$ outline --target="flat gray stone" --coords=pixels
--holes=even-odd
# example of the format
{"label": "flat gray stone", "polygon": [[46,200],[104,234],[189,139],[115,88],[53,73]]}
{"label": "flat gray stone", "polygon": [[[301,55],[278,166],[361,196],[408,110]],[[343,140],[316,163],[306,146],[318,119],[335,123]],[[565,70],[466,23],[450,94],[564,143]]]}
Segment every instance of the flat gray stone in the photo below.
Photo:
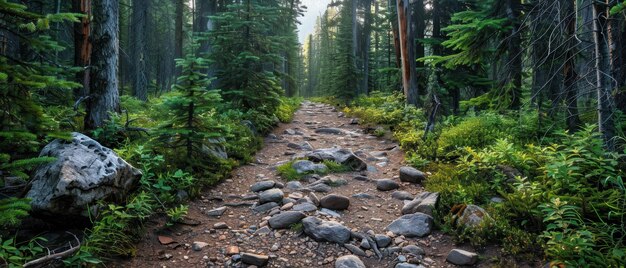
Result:
{"label": "flat gray stone", "polygon": [[277,203],[282,201],[284,196],[284,193],[279,189],[274,188],[272,189],[266,190],[260,193],[259,196],[259,204],[263,204],[271,202],[275,202]]}
{"label": "flat gray stone", "polygon": [[413,200],[414,198],[409,192],[403,191],[394,191],[396,192],[392,193],[392,198],[400,200]]}
{"label": "flat gray stone", "polygon": [[207,244],[209,243],[196,241],[192,243],[192,249],[195,251],[200,251],[205,247],[209,245]]}
{"label": "flat gray stone", "polygon": [[321,207],[330,209],[335,210],[344,210],[348,208],[350,204],[350,202],[349,198],[342,195],[334,194],[330,194],[325,196],[320,200],[320,203]]}
{"label": "flat gray stone", "polygon": [[336,148],[328,148],[324,149],[318,149],[305,155],[310,160],[316,162],[321,162],[325,160],[331,160],[336,162],[344,166],[350,167],[352,170],[359,171],[367,169],[367,164],[361,159],[355,155],[352,151],[348,149]]}
{"label": "flat gray stone", "polygon": [[286,183],[286,189],[293,190],[299,190],[304,187],[303,186],[301,182],[297,181],[291,181]]}
{"label": "flat gray stone", "polygon": [[269,261],[269,256],[265,255],[256,254],[250,253],[244,253],[242,254],[241,255],[241,259],[243,263],[259,266],[259,267],[262,266],[266,265]]}
{"label": "flat gray stone", "polygon": [[209,216],[213,216],[217,217],[218,216],[222,216],[227,209],[227,207],[223,206],[222,207],[216,208],[211,210],[205,213]]}
{"label": "flat gray stone", "polygon": [[364,257],[368,255],[360,248],[354,245],[350,244],[344,244],[344,247],[350,251],[351,253],[355,255]]}
{"label": "flat gray stone", "polygon": [[380,179],[376,181],[376,186],[378,190],[383,191],[389,191],[394,190],[399,188],[399,184],[393,180],[389,179]]}
{"label": "flat gray stone", "polygon": [[299,211],[285,211],[271,217],[268,221],[270,227],[276,229],[285,229],[290,227],[290,226],[299,222],[307,215]]}
{"label": "flat gray stone", "polygon": [[315,163],[311,161],[307,160],[297,160],[292,164],[292,168],[294,168],[298,174],[315,173],[322,173],[327,172],[328,168],[324,164],[320,163]]}
{"label": "flat gray stone", "polygon": [[406,167],[401,167],[399,171],[400,181],[404,182],[417,183],[422,183],[423,180],[425,180],[426,176],[423,172],[416,169],[412,167],[408,167],[404,166]]}
{"label": "flat gray stone", "polygon": [[386,235],[378,234],[376,234],[374,238],[375,241],[378,247],[381,248],[387,247],[391,242],[392,241],[390,237]]}
{"label": "flat gray stone", "polygon": [[262,204],[257,206],[253,206],[252,209],[255,213],[264,213],[274,208],[279,206],[278,203],[274,202],[270,202],[268,203]]}
{"label": "flat gray stone", "polygon": [[314,204],[307,202],[303,202],[305,203],[298,204],[293,206],[292,210],[295,211],[311,212],[317,210],[317,206],[314,205]]}
{"label": "flat gray stone", "polygon": [[471,252],[459,249],[452,249],[445,260],[449,262],[456,265],[474,265],[478,260],[478,254]]}
{"label": "flat gray stone", "polygon": [[415,256],[421,256],[425,255],[425,250],[415,245],[408,245],[402,248],[402,252],[411,254]]}
{"label": "flat gray stone", "polygon": [[351,231],[346,227],[336,222],[328,221],[324,221],[316,217],[310,216],[303,219],[302,221],[304,229],[304,233],[316,241],[321,242],[332,242],[336,243],[343,244],[347,243],[350,239],[351,235]]}
{"label": "flat gray stone", "polygon": [[402,209],[402,214],[412,214],[418,212],[424,213],[433,216],[433,210],[438,202],[439,194],[440,193],[423,192],[417,195],[413,200],[405,204]]}
{"label": "flat gray stone", "polygon": [[259,192],[267,190],[272,188],[275,186],[276,182],[271,180],[267,180],[263,181],[257,182],[252,185],[251,184],[250,190],[253,192]]}
{"label": "flat gray stone", "polygon": [[423,237],[427,235],[431,232],[433,224],[433,218],[426,214],[417,212],[419,213],[404,215],[399,218],[395,220],[386,227],[386,230],[390,231],[397,235],[403,235],[406,237]]}
{"label": "flat gray stone", "polygon": [[320,128],[315,130],[315,133],[322,134],[340,135],[345,134],[345,131],[341,129],[335,128]]}

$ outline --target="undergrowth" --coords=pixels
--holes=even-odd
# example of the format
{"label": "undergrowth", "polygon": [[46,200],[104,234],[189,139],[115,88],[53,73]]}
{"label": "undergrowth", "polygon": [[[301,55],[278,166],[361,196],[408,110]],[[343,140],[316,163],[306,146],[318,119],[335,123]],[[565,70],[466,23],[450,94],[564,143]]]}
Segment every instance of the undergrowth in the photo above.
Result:
{"label": "undergrowth", "polygon": [[[434,130],[424,136],[426,118],[421,110],[407,107],[401,96],[375,93],[367,97],[360,97],[343,110],[348,116],[359,117],[361,122],[367,126],[388,125],[393,132],[393,136],[406,153],[407,162],[413,166],[432,172],[424,184],[426,190],[441,193],[434,216],[440,228],[455,237],[457,242],[467,242],[478,248],[490,243],[499,243],[506,253],[521,259],[531,260],[543,257],[553,263],[570,267],[619,267],[626,262],[626,190],[623,179],[626,152],[606,152],[595,125],[588,125],[576,133],[568,133],[564,131],[540,129],[536,113],[502,114],[491,112],[473,112],[460,116],[448,116],[438,121]],[[492,219],[474,227],[468,227],[458,223],[455,215],[470,203],[486,209]]]}

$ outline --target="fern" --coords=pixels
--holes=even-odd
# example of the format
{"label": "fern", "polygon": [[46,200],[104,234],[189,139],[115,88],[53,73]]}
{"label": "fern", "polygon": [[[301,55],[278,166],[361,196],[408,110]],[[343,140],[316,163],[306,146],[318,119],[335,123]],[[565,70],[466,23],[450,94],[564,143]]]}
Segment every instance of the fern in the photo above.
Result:
{"label": "fern", "polygon": [[22,218],[27,216],[30,209],[30,199],[11,197],[13,198],[1,199],[0,202],[0,226],[5,227],[15,226],[19,224]]}

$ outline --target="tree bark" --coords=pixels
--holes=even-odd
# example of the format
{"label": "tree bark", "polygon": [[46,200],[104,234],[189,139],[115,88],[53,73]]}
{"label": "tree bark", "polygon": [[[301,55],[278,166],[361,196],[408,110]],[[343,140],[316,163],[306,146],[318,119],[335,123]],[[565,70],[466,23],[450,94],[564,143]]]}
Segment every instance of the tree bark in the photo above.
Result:
{"label": "tree bark", "polygon": [[74,65],[82,68],[82,70],[76,73],[76,82],[81,83],[83,86],[74,91],[74,97],[78,99],[87,95],[89,91],[89,70],[91,50],[91,44],[89,40],[90,30],[91,0],[72,0],[72,8],[73,12],[85,15],[80,21],[74,24]]}
{"label": "tree bark", "polygon": [[369,95],[369,89],[370,57],[371,35],[371,29],[372,29],[371,25],[372,21],[371,22],[372,13],[371,7],[372,5],[371,0],[364,0],[365,10],[364,9],[365,14],[364,19],[364,35],[363,33],[364,41],[364,45],[362,49],[363,51],[363,73],[364,71],[362,86],[362,90],[364,94]]}
{"label": "tree bark", "polygon": [[521,36],[519,32],[520,25],[519,20],[521,4],[520,0],[506,0],[506,14],[512,25],[512,28],[507,43],[508,52],[505,64],[507,65],[507,75],[506,75],[504,87],[508,87],[510,100],[510,107],[508,108],[519,110],[521,107],[521,95],[522,73],[522,61],[521,40]]}
{"label": "tree bark", "polygon": [[610,73],[610,57],[608,44],[607,27],[607,22],[608,12],[606,3],[593,2],[593,11],[594,23],[593,25],[596,61],[597,97],[598,123],[599,130],[603,137],[605,145],[609,150],[614,150],[614,143],[613,139],[615,134],[615,128],[612,115],[613,112],[611,103],[612,99],[611,92],[612,88],[611,81],[609,77]]}
{"label": "tree bark", "polygon": [[101,127],[110,117],[111,112],[120,112],[119,99],[117,70],[118,66],[118,51],[119,47],[118,32],[119,28],[118,19],[119,0],[93,0],[93,23],[92,38],[93,50],[91,55],[90,88],[90,94],[87,103],[87,109],[85,119],[85,128],[91,130]]}
{"label": "tree bark", "polygon": [[576,22],[574,1],[570,0],[563,0],[563,12],[567,18],[563,21],[565,25],[566,34],[565,38],[566,42],[566,55],[563,73],[564,73],[564,90],[566,94],[567,120],[566,118],[567,128],[570,132],[577,131],[581,123],[579,118],[578,105],[578,90],[576,82],[578,79],[578,74],[576,71],[575,55],[577,54],[575,34],[576,34]]}
{"label": "tree bark", "polygon": [[[184,0],[174,0],[175,4],[175,45],[174,58],[177,59],[183,58],[183,18]],[[175,72],[175,76],[179,76],[181,72],[181,68],[176,66]]]}
{"label": "tree bark", "polygon": [[133,0],[132,11],[132,35],[131,35],[134,40],[131,45],[132,50],[131,54],[133,63],[133,93],[136,98],[143,101],[147,101],[148,97],[147,90],[148,92],[148,75],[146,66],[147,56],[147,44],[146,44],[148,32],[147,25],[148,12],[151,0]]}
{"label": "tree bark", "polygon": [[410,17],[409,0],[397,0],[397,8],[399,31],[399,36],[402,68],[402,81],[404,93],[408,104],[417,106],[418,102],[418,97],[417,82],[415,72],[415,66],[413,46],[413,37],[409,28]]}
{"label": "tree bark", "polygon": [[[416,80],[418,84],[418,89],[426,88],[426,80],[422,73],[423,73],[424,63],[416,60],[425,56],[425,48],[420,40],[424,39],[426,26],[426,18],[424,4],[424,0],[417,0],[413,3],[412,28],[413,36],[415,37],[413,41],[415,56]],[[424,92],[418,92],[418,96],[424,94]]]}

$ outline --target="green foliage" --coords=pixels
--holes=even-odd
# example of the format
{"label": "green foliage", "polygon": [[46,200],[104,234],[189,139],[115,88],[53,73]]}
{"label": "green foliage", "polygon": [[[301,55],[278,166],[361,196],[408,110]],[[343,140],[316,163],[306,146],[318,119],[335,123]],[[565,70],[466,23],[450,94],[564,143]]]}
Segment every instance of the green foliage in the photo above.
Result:
{"label": "green foliage", "polygon": [[611,7],[610,12],[611,16],[613,16],[617,15],[625,10],[626,10],[626,1],[622,1],[624,2],[618,2],[613,6]]}
{"label": "green foliage", "polygon": [[39,254],[44,253],[44,248],[37,241],[46,241],[45,238],[39,237],[35,237],[27,242],[23,243],[19,243],[13,238],[5,240],[0,236],[0,264],[4,267],[22,267],[23,264],[35,258]]}
{"label": "green foliage", "polygon": [[26,217],[30,208],[30,199],[10,197],[10,198],[0,199],[0,227],[16,226],[21,222],[21,218]]}
{"label": "green foliage", "polygon": [[297,98],[281,98],[281,100],[280,104],[277,108],[276,113],[276,115],[278,118],[282,123],[286,123],[290,122],[293,118],[294,114],[299,107],[301,102],[301,99]]}
{"label": "green foliage", "polygon": [[290,161],[290,162],[280,165],[277,168],[277,174],[282,178],[288,181],[298,180],[307,174],[301,174],[296,171],[292,166],[294,161]]}
{"label": "green foliage", "polygon": [[188,205],[181,205],[171,208],[167,210],[168,221],[167,225],[171,226],[175,223],[179,222],[188,212]]}

